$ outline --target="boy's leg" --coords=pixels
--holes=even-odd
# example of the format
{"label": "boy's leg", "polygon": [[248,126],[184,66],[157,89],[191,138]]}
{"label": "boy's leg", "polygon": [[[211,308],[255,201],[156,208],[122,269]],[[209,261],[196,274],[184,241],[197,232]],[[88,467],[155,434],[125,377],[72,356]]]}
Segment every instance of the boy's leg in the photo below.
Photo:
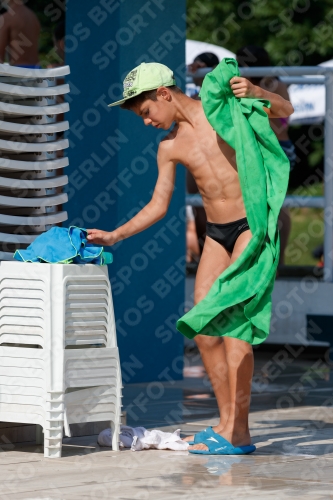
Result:
{"label": "boy's leg", "polygon": [[[248,420],[253,370],[253,353],[252,346],[246,342],[241,340],[225,336],[223,339],[225,348],[228,370],[229,392],[230,401],[228,419],[223,429],[216,431],[235,446],[244,446],[250,444],[250,437],[248,424]],[[230,263],[234,262],[244,249],[249,241],[251,237],[250,231],[246,231],[238,237]],[[197,449],[206,450],[207,446],[202,444],[192,446],[191,449]]]}
{"label": "boy's leg", "polygon": [[[217,400],[220,416],[220,422],[218,426],[213,429],[217,432],[221,432],[227,421],[229,408],[229,396],[228,369],[226,359],[224,341],[221,337],[211,337],[203,335],[197,335],[195,340],[199,348],[203,363],[211,383]],[[208,237],[206,237],[204,248],[201,258],[196,277],[194,302],[197,303],[205,297],[214,282],[218,277],[230,264],[230,254],[220,244]],[[193,440],[193,436],[189,436],[184,440]]]}
{"label": "boy's leg", "polygon": [[286,250],[291,229],[291,222],[290,213],[288,208],[282,208],[279,215],[278,223],[280,235],[280,249],[279,266],[284,265],[285,250]]}

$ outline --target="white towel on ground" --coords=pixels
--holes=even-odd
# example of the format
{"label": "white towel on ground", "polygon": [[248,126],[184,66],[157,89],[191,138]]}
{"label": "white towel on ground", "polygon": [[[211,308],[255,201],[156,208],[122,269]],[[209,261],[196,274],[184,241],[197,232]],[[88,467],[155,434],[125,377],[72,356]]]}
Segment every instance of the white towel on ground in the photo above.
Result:
{"label": "white towel on ground", "polygon": [[[129,448],[133,451],[140,451],[144,449],[156,449],[163,450],[168,449],[176,451],[183,451],[188,449],[188,443],[180,438],[180,429],[178,429],[172,433],[154,429],[150,431],[142,427],[133,428],[129,426],[122,425],[120,428],[120,432],[119,439],[121,447]],[[112,436],[111,429],[109,428],[100,432],[98,439],[98,444],[101,446],[105,446],[112,447]]]}

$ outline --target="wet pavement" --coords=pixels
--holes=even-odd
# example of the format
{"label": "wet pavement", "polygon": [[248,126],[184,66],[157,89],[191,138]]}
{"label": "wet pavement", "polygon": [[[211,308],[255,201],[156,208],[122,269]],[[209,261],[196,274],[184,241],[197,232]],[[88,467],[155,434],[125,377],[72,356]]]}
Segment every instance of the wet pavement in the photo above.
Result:
{"label": "wet pavement", "polygon": [[[252,455],[240,457],[199,456],[181,452],[149,450],[138,452],[126,450],[115,452],[107,448],[100,448],[96,443],[96,436],[65,439],[62,459],[44,459],[42,449],[36,445],[24,446],[13,445],[3,446],[0,455],[0,500],[31,499],[107,499],[140,500],[212,499],[261,498],[285,499],[290,498],[333,499],[333,376],[328,363],[314,356],[310,359],[305,359],[288,345],[273,353],[256,353],[250,421],[251,436],[258,450]],[[182,429],[183,435],[191,434],[217,422],[217,405],[197,352],[187,354],[184,372],[184,380],[128,385],[124,388],[124,408],[127,412],[127,424],[132,426],[159,427],[168,430]]]}

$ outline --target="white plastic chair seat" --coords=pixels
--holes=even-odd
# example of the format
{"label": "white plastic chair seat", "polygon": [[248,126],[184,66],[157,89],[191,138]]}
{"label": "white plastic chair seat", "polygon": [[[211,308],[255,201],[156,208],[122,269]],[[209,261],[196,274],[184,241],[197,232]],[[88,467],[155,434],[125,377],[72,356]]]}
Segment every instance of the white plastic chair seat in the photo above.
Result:
{"label": "white plastic chair seat", "polygon": [[[43,380],[43,366],[39,367],[35,365],[31,366],[31,367],[17,363],[13,366],[0,366],[0,379],[3,377],[8,377],[6,378],[13,377],[16,381],[19,379],[26,379],[27,386],[29,382],[29,378],[31,378]],[[4,364],[5,360],[4,358],[3,362]],[[18,385],[17,383],[13,385]],[[10,360],[13,358],[9,358]]]}
{"label": "white plastic chair seat", "polygon": [[93,297],[87,297],[89,296],[83,298],[82,295],[77,295],[78,301],[74,301],[73,296],[67,294],[66,297],[68,302],[67,305],[67,309],[68,313],[74,312],[80,314],[84,311],[87,311],[87,314],[94,314],[94,311],[98,312],[101,311],[107,315],[108,309],[108,304],[106,295],[96,293]]}
{"label": "white plastic chair seat", "polygon": [[[17,193],[14,193],[14,194],[18,194],[20,197],[25,198],[35,198],[42,199],[47,196],[56,195],[56,188],[43,188],[41,189],[25,189],[21,190],[17,189]],[[6,197],[10,197],[13,195],[13,189],[10,189],[0,186],[0,191],[1,195]],[[40,206],[40,204],[38,204],[34,206]]]}
{"label": "white plastic chair seat", "polygon": [[56,170],[47,170],[41,171],[35,170],[27,172],[25,170],[24,172],[20,171],[14,171],[2,170],[0,167],[0,176],[5,178],[12,179],[35,180],[40,179],[44,179],[56,177],[58,173]]}
{"label": "white plastic chair seat", "polygon": [[3,158],[6,160],[22,161],[31,162],[42,161],[47,160],[47,161],[56,159],[56,152],[54,151],[46,152],[25,153],[17,152],[15,155],[14,152],[4,151],[2,153]]}
{"label": "white plastic chair seat", "polygon": [[18,344],[24,346],[35,345],[41,346],[43,349],[45,346],[45,340],[43,334],[45,327],[33,324],[27,326],[23,328],[19,323],[18,325],[9,325],[4,328],[0,328],[0,340],[1,344],[8,344],[13,345]]}
{"label": "white plastic chair seat", "polygon": [[[45,419],[45,411],[42,407],[29,405],[23,405],[26,411],[24,415],[21,412],[22,405],[11,405],[3,404],[1,413],[2,417],[2,421],[8,422],[25,423],[37,424],[42,426]],[[59,457],[59,454],[55,454],[54,457]]]}
{"label": "white plastic chair seat", "polygon": [[57,212],[56,207],[39,207],[35,208],[29,207],[11,207],[1,208],[0,206],[1,213],[4,215],[10,215],[17,216],[21,215],[24,216],[28,216],[43,215]]}
{"label": "white plastic chair seat", "polygon": [[44,400],[43,396],[38,396],[34,394],[32,395],[22,394],[14,395],[16,394],[10,395],[11,394],[0,393],[0,404],[9,404],[32,405],[36,405],[41,407],[42,409],[44,401]]}
{"label": "white plastic chair seat", "polygon": [[36,326],[35,328],[31,327],[29,332],[28,328],[24,333],[19,331],[15,332],[15,330],[2,333],[0,331],[0,340],[2,344],[17,345],[24,344],[25,347],[30,346],[34,346],[38,345],[44,348],[44,339],[42,333],[44,329],[40,328],[40,333],[38,336],[38,329]]}
{"label": "white plastic chair seat", "polygon": [[[1,313],[2,317],[6,319],[8,316],[8,324],[12,324],[12,321],[16,321],[18,318],[21,325],[22,318],[27,318],[36,319],[38,325],[41,326],[39,322],[41,318],[44,319],[44,312],[42,307],[36,307],[36,304],[32,307],[27,307],[25,303],[24,305],[19,308],[14,305],[6,305],[1,307]],[[29,324],[26,325],[29,326]]]}
{"label": "white plastic chair seat", "polygon": [[40,197],[34,198],[36,197],[31,197],[19,198],[4,196],[0,195],[0,205],[6,206],[29,207],[34,207],[55,206],[60,205],[68,201],[68,197],[67,193],[63,193],[57,195]]}
{"label": "white plastic chair seat", "polygon": [[52,106],[56,105],[58,101],[56,96],[44,97],[25,98],[20,96],[15,95],[11,96],[5,96],[2,94],[0,94],[0,102],[25,106],[26,108],[25,116],[29,113],[29,108],[36,106],[41,107],[48,106]]}
{"label": "white plastic chair seat", "polygon": [[73,304],[69,304],[67,308],[66,317],[66,321],[70,319],[74,321],[75,318],[89,318],[90,322],[98,320],[105,320],[105,324],[106,323],[108,316],[107,306],[99,303],[92,304],[87,302],[85,306],[83,303],[77,305]]}
{"label": "white plastic chair seat", "polygon": [[89,344],[102,343],[106,345],[107,341],[107,324],[101,326],[100,330],[97,326],[92,326],[89,328],[86,324],[83,327],[71,325],[67,325],[65,330],[66,334],[66,345],[78,345]]}
{"label": "white plastic chair seat", "polygon": [[24,332],[18,327],[16,332],[13,326],[11,331],[10,329],[6,332],[0,332],[0,342],[3,344],[21,344],[27,346],[31,345],[36,346],[36,345],[40,346],[44,348],[43,328],[34,327],[26,328]]}
{"label": "white plastic chair seat", "polygon": [[102,404],[112,402],[114,405],[116,402],[117,394],[114,386],[111,387],[106,385],[105,386],[101,386],[83,389],[72,390],[66,393],[64,399],[66,404],[72,405],[96,403]]}
{"label": "white plastic chair seat", "polygon": [[113,379],[118,377],[118,348],[91,348],[85,349],[85,356],[82,355],[82,349],[68,349],[64,351],[65,357],[64,361],[65,371],[65,387],[83,387],[107,385],[113,385]]}
{"label": "white plastic chair seat", "polygon": [[83,338],[81,334],[79,339],[78,340],[75,336],[71,336],[67,335],[66,342],[65,341],[66,346],[75,346],[90,345],[94,344],[95,345],[102,345],[106,347],[107,343],[107,340],[105,336],[96,332],[96,334],[94,335],[90,335],[85,338]]}
{"label": "white plastic chair seat", "polygon": [[91,331],[93,328],[103,329],[107,330],[107,316],[103,313],[98,316],[95,312],[93,319],[92,319],[91,315],[87,314],[85,316],[82,312],[82,315],[70,313],[66,313],[65,320],[66,324],[65,325],[66,331],[71,331],[85,328]]}
{"label": "white plastic chair seat", "polygon": [[15,189],[30,189],[51,188],[60,187],[68,184],[68,179],[67,174],[55,177],[49,177],[42,179],[30,180],[4,177],[0,177],[0,185],[4,187],[9,187]]}
{"label": "white plastic chair seat", "polygon": [[[56,119],[57,115],[50,114],[42,115],[31,115],[27,114],[23,115],[9,115],[5,114],[1,117],[4,122],[8,122],[17,124],[36,125],[42,125],[53,124],[57,123]],[[60,123],[62,122],[57,122]]]}
{"label": "white plastic chair seat", "polygon": [[98,332],[98,335],[107,335],[107,326],[108,328],[107,318],[103,319],[104,318],[94,319],[96,320],[82,318],[82,321],[68,318],[66,314],[65,325],[65,333],[72,337],[74,336],[77,337],[82,334],[82,339],[88,335],[95,335],[95,332]]}
{"label": "white plastic chair seat", "polygon": [[27,152],[39,152],[56,151],[65,149],[69,147],[69,143],[67,139],[46,143],[30,143],[11,141],[4,140],[0,139],[0,150],[7,151],[15,151],[16,153]]}
{"label": "white plastic chair seat", "polygon": [[44,134],[61,132],[65,131],[69,129],[69,122],[67,121],[58,122],[40,125],[25,123],[22,124],[5,121],[0,121],[0,131],[6,132],[14,134],[35,134],[42,133]]}
{"label": "white plastic chair seat", "polygon": [[0,75],[9,77],[8,76],[17,78],[24,78],[43,79],[54,78],[68,75],[70,72],[69,66],[65,66],[53,68],[46,69],[28,68],[23,68],[9,65],[5,64],[0,64]]}
{"label": "white plastic chair seat", "polygon": [[56,86],[56,79],[51,77],[49,78],[29,78],[8,76],[4,76],[0,74],[0,82],[5,83],[12,85],[26,86],[31,87],[41,87],[43,88],[48,87],[52,87]]}
{"label": "white plastic chair seat", "polygon": [[5,114],[12,115],[47,115],[55,115],[67,112],[69,109],[69,103],[63,103],[47,106],[28,106],[16,104],[11,104],[4,102],[0,101],[0,112]]}
{"label": "white plastic chair seat", "polygon": [[31,216],[27,217],[21,216],[14,216],[4,215],[0,214],[0,223],[4,224],[17,225],[39,226],[49,224],[57,224],[66,220],[67,220],[67,211],[57,212],[58,213],[42,216]]}
{"label": "white plastic chair seat", "polygon": [[[43,295],[39,298],[31,298],[31,294],[26,297],[22,296],[22,294],[18,297],[15,296],[16,289],[10,289],[8,290],[2,290],[0,295],[1,305],[0,309],[2,315],[5,310],[7,314],[15,315],[20,308],[23,308],[25,312],[28,309],[34,312],[35,316],[40,311],[44,311],[43,306]],[[12,294],[9,293],[11,290]]]}
{"label": "white plastic chair seat", "polygon": [[6,234],[21,235],[38,235],[48,229],[46,228],[52,228],[48,226],[38,226],[38,229],[34,226],[27,227],[27,226],[22,227],[21,225],[12,225],[0,224],[0,230],[1,232]]}
{"label": "white plastic chair seat", "polygon": [[[71,298],[67,298],[66,314],[72,318],[79,317],[89,317],[92,319],[103,317],[107,318],[108,314],[108,302],[107,295],[101,295],[97,299],[97,293],[92,297],[86,297],[82,298],[82,295],[76,302]],[[65,297],[69,297],[67,293]]]}
{"label": "white plastic chair seat", "polygon": [[0,132],[0,139],[5,140],[9,140],[13,142],[28,143],[43,143],[57,140],[56,134],[52,133],[26,134],[22,135],[16,134],[9,132]]}
{"label": "white plastic chair seat", "polygon": [[[16,314],[16,309],[18,312],[20,308],[28,308],[35,311],[43,310],[43,303],[42,298],[31,298],[31,294],[26,297],[17,297],[13,294],[8,294],[8,290],[2,290],[0,296],[1,305],[0,309],[3,313],[4,308],[12,308],[7,311],[9,313]],[[16,291],[16,289],[12,289],[12,293]]]}
{"label": "white plastic chair seat", "polygon": [[[118,396],[113,386],[111,387],[100,386],[87,389],[81,389],[66,393],[64,399],[66,411],[66,419],[69,424],[75,422],[81,423],[89,421],[104,420],[108,420],[110,413],[115,415],[118,410]],[[78,418],[82,420],[78,422]]]}
{"label": "white plastic chair seat", "polygon": [[64,168],[69,165],[68,157],[63,157],[65,158],[60,158],[52,160],[36,161],[32,161],[30,162],[26,161],[22,161],[14,159],[15,160],[4,158],[0,158],[0,169],[13,170],[23,171],[38,170],[47,170]]}
{"label": "white plastic chair seat", "polygon": [[0,83],[0,94],[4,94],[12,96],[22,96],[31,97],[48,96],[63,95],[69,93],[70,89],[68,84],[59,85],[52,87],[45,87],[47,88],[39,87],[35,87],[16,85],[12,85],[5,83]]}
{"label": "white plastic chair seat", "polygon": [[107,332],[108,318],[108,312],[106,313],[101,308],[98,313],[97,308],[90,313],[84,314],[82,309],[80,314],[79,310],[69,311],[69,307],[66,307],[65,322],[65,328],[66,332],[71,333],[80,331],[89,333],[95,331],[102,331]]}
{"label": "white plastic chair seat", "polygon": [[[41,399],[44,395],[45,391],[42,387],[24,387],[24,388],[20,385],[15,386],[13,385],[10,386],[4,385],[1,388],[1,395],[4,395],[11,394],[14,396],[18,396],[22,395],[29,396],[35,396]],[[5,356],[1,359],[5,360],[8,358]]]}
{"label": "white plastic chair seat", "polygon": [[[67,288],[68,292],[81,292],[77,294],[76,294],[78,299],[80,298],[84,298],[84,294],[89,294],[91,291],[91,284],[82,283],[82,284],[71,283],[67,285]],[[100,283],[102,284],[97,283],[95,284],[94,285],[96,290],[99,290],[104,297],[103,292],[103,290],[105,294],[108,290],[107,283]],[[68,294],[68,298],[73,298],[73,294]]]}
{"label": "white plastic chair seat", "polygon": [[[18,313],[17,308],[10,308],[6,307],[8,308],[3,308],[2,315],[2,321],[4,325],[0,327],[1,331],[13,326],[15,330],[15,333],[24,333],[24,329],[29,330],[29,327],[44,328],[44,320],[41,316],[43,312],[42,308],[38,310],[30,308],[25,308],[22,310],[20,315],[14,313]],[[22,327],[21,331],[15,329],[18,327]]]}
{"label": "white plastic chair seat", "polygon": [[29,235],[9,234],[0,232],[0,242],[23,244],[29,244],[33,242],[36,239],[37,235]]}
{"label": "white plastic chair seat", "polygon": [[0,251],[0,261],[9,261],[14,260],[13,257],[13,252],[6,252]]}
{"label": "white plastic chair seat", "polygon": [[45,288],[45,283],[40,279],[20,279],[20,277],[16,277],[14,278],[10,277],[8,278],[2,278],[0,286],[0,295],[1,299],[6,298],[6,299],[25,300],[38,300],[38,307],[42,304],[39,302],[44,300],[46,291]]}
{"label": "white plastic chair seat", "polygon": [[[97,288],[96,292],[92,298],[90,294],[90,288],[86,292],[82,289],[81,293],[77,294],[73,291],[66,294],[67,308],[75,307],[75,308],[79,307],[86,308],[86,304],[89,305],[93,297],[99,303],[107,305],[107,298],[105,293],[99,293]],[[80,301],[79,303],[75,302],[70,302],[75,300],[76,301]],[[104,287],[99,288],[106,291]],[[72,290],[73,285],[69,288]]]}

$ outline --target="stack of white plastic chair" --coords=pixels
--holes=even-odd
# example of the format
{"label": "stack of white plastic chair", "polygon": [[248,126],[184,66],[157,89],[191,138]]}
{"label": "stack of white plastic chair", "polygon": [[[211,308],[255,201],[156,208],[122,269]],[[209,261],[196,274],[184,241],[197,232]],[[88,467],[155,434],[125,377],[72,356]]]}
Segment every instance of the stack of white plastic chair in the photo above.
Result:
{"label": "stack of white plastic chair", "polygon": [[61,205],[67,201],[67,194],[58,191],[69,182],[66,175],[58,175],[62,168],[68,166],[68,159],[62,156],[60,152],[68,147],[68,139],[57,139],[57,133],[66,131],[69,127],[68,121],[57,121],[57,118],[70,109],[67,102],[56,103],[69,91],[69,84],[57,85],[57,79],[69,73],[69,67],[46,69],[27,69],[0,64],[0,246],[0,260],[12,260],[13,250],[20,248],[25,248],[41,233],[56,224],[67,220],[67,213],[61,210]]}
{"label": "stack of white plastic chair", "polygon": [[[85,265],[37,264],[9,261],[14,249],[2,251],[0,267],[0,421],[37,424],[44,428],[44,456],[61,457],[63,429],[70,437],[70,424],[103,421],[111,422],[114,450],[118,450],[121,400],[121,376],[110,283],[106,266]],[[50,226],[67,219],[67,213],[56,209],[68,199],[66,194],[57,194],[56,189],[67,183],[67,176],[57,175],[57,170],[67,165],[67,158],[56,158],[56,151],[67,146],[67,140],[55,141],[54,133],[68,128],[68,122],[55,122],[55,115],[68,109],[67,103],[55,104],[52,96],[69,91],[66,85],[51,87],[55,77],[68,74],[68,67],[51,70],[27,70],[0,65],[0,108],[4,113],[0,122],[0,204],[1,244],[25,245]],[[27,96],[27,101],[12,104],[5,102],[9,94],[16,99]],[[14,139],[4,138],[8,132],[16,134]],[[34,174],[28,180],[23,176],[26,172]],[[31,104],[31,96],[42,106]],[[16,186],[19,192],[11,191]]]}
{"label": "stack of white plastic chair", "polygon": [[103,421],[110,421],[113,434],[113,449],[118,450],[121,400],[121,377],[110,283],[106,266],[59,264],[30,264],[6,261],[0,264],[0,421],[40,424],[44,430],[44,455],[48,457],[60,457],[63,431],[70,436],[70,424]]}

